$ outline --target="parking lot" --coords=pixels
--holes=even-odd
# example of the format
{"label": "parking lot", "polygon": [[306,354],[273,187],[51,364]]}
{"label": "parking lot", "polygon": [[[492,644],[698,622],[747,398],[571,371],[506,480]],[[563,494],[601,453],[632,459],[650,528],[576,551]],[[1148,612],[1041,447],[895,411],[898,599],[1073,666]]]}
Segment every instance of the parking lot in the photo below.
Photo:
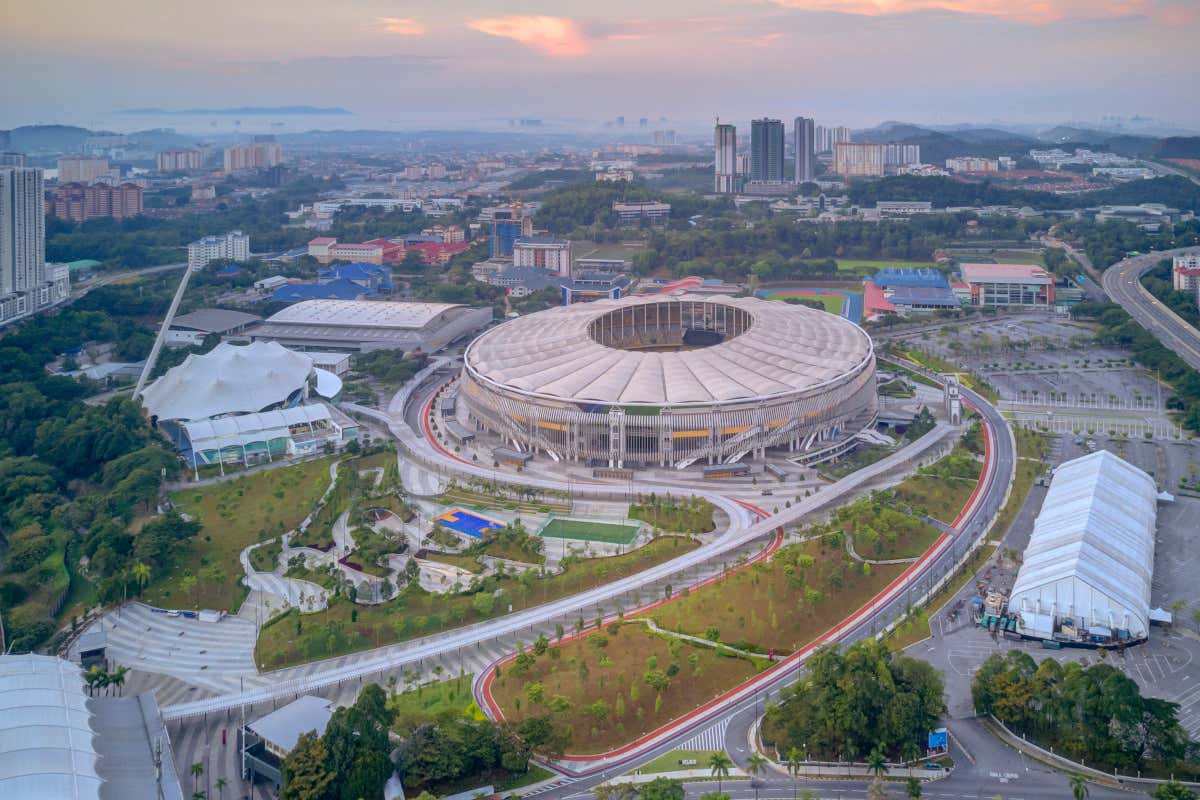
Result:
{"label": "parking lot", "polygon": [[[1200,461],[1200,446],[1188,443],[1137,440],[1101,435],[1078,437],[1070,434],[1049,437],[1048,463],[1053,466],[1090,452],[1089,440],[1153,475],[1159,488],[1175,495],[1174,501],[1159,503],[1155,563],[1150,606],[1174,610],[1175,622],[1170,629],[1154,628],[1147,643],[1106,655],[1106,660],[1135,680],[1146,694],[1180,703],[1179,719],[1194,739],[1200,737],[1200,584],[1195,577],[1200,571],[1200,498],[1178,493],[1179,478],[1194,474]],[[1037,642],[1014,642],[995,637],[972,623],[968,604],[978,588],[971,584],[931,620],[932,637],[907,651],[938,666],[946,675],[948,705],[952,717],[972,716],[970,678],[990,654],[1021,648],[1038,661],[1048,657],[1091,665],[1099,659],[1097,651],[1082,649],[1045,650]],[[1018,555],[1025,547],[1047,490],[1035,485],[996,556],[978,575],[986,588],[1010,591],[1020,565],[1007,555]]]}

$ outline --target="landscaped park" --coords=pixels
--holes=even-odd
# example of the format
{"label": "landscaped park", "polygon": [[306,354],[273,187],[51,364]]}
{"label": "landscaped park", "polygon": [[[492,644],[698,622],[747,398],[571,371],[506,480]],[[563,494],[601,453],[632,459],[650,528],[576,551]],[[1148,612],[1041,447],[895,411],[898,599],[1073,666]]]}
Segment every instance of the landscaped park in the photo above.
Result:
{"label": "landscaped park", "polygon": [[962,443],[943,458],[888,490],[876,492],[836,511],[825,521],[805,528],[767,560],[732,570],[725,578],[681,594],[645,613],[545,648],[543,652],[527,651],[500,666],[490,688],[506,719],[515,721],[546,714],[571,733],[571,753],[602,753],[657,728],[745,681],[772,662],[813,642],[842,619],[880,593],[937,539],[941,531],[921,517],[926,516],[951,524],[973,493],[982,466]]}

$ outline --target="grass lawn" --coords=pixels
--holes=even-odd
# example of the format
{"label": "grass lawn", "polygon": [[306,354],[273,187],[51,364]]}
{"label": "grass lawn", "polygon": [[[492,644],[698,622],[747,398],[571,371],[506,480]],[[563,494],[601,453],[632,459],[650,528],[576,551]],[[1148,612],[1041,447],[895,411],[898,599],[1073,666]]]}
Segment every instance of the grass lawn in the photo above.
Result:
{"label": "grass lawn", "polygon": [[[677,749],[664,754],[638,768],[641,773],[646,774],[663,773],[694,769],[709,769],[709,758],[718,751],[708,750],[697,750]],[[693,760],[697,763],[685,765],[679,762]]]}
{"label": "grass lawn", "polygon": [[419,715],[432,717],[450,713],[472,719],[481,720],[485,718],[475,702],[471,691],[473,675],[465,675],[403,691],[388,697],[387,706],[398,715]]}
{"label": "grass lawn", "polygon": [[923,509],[926,514],[946,524],[951,524],[961,512],[977,485],[983,466],[960,443],[947,456],[906,479],[894,489],[898,501]]}
{"label": "grass lawn", "polygon": [[307,581],[331,590],[337,585],[338,581],[336,575],[324,569],[311,569],[305,566],[294,566],[288,568],[285,573],[285,577]]}
{"label": "grass lawn", "polygon": [[[509,722],[546,714],[560,696],[571,707],[557,716],[573,731],[569,752],[579,754],[603,752],[657,728],[751,677],[756,668],[746,660],[719,656],[713,648],[677,644],[674,654],[666,638],[647,633],[639,625],[620,625],[615,634],[605,629],[606,648],[595,647],[593,636],[585,636],[551,648],[521,675],[510,663],[491,687]],[[660,693],[644,681],[650,670],[660,671],[668,684]],[[541,702],[531,701],[527,686],[540,683],[544,691]],[[672,678],[665,678],[674,663],[679,671]]]}
{"label": "grass lawn", "polygon": [[696,497],[681,498],[668,495],[640,495],[637,503],[630,505],[627,514],[628,518],[642,521],[654,528],[661,530],[694,534],[710,532],[716,528],[713,517],[714,507],[706,501]]}
{"label": "grass lawn", "polygon": [[639,529],[637,525],[598,522],[589,520],[556,518],[550,520],[539,533],[543,537],[622,544],[628,544],[633,541]]}
{"label": "grass lawn", "polygon": [[[172,495],[172,502],[183,512],[200,522],[203,527],[169,573],[160,576],[146,587],[143,598],[149,604],[170,607],[207,608],[234,611],[244,592],[240,582],[242,570],[239,560],[239,551],[256,541],[278,535],[299,525],[328,486],[330,459],[320,459],[292,466],[268,470],[227,482],[195,489],[186,489]],[[194,591],[187,596],[178,588],[185,573],[199,578]]]}
{"label": "grass lawn", "polygon": [[785,301],[790,298],[795,298],[807,301],[814,301],[820,303],[826,312],[839,315],[843,312],[846,299],[844,295],[838,294],[789,294],[785,292],[769,293],[765,299],[777,301]]}
{"label": "grass lawn", "polygon": [[250,551],[249,558],[252,567],[256,570],[262,572],[269,572],[274,570],[277,565],[282,548],[282,543],[280,538],[257,547]]}
{"label": "grass lawn", "polygon": [[266,669],[274,669],[345,654],[456,628],[506,614],[510,603],[514,612],[562,598],[635,573],[683,554],[699,545],[688,538],[667,536],[659,538],[632,552],[612,557],[564,562],[564,572],[539,579],[531,568],[527,577],[506,576],[497,580],[502,593],[495,601],[491,613],[483,614],[473,603],[473,594],[431,594],[412,583],[394,600],[375,606],[355,606],[345,598],[335,598],[328,609],[300,616],[300,630],[292,623],[283,623],[263,628],[256,646],[256,661]]}
{"label": "grass lawn", "polygon": [[[494,557],[523,563],[540,565],[545,563],[545,555],[540,552],[536,552],[531,548],[522,548],[520,541],[507,539],[500,537],[487,542],[479,548],[479,552]],[[543,543],[535,537],[526,536],[526,539],[538,544]]]}
{"label": "grass lawn", "polygon": [[823,633],[850,612],[866,603],[903,571],[905,565],[874,566],[864,575],[859,564],[851,560],[836,537],[823,537],[818,540],[785,546],[766,563],[760,562],[655,610],[652,614],[662,628],[702,636],[715,633],[722,642],[763,653],[774,647],[777,654],[793,652]]}
{"label": "grass lawn", "polygon": [[427,560],[450,565],[476,574],[481,572],[482,568],[476,556],[472,556],[460,554],[455,554],[432,551],[426,551],[421,557]]}

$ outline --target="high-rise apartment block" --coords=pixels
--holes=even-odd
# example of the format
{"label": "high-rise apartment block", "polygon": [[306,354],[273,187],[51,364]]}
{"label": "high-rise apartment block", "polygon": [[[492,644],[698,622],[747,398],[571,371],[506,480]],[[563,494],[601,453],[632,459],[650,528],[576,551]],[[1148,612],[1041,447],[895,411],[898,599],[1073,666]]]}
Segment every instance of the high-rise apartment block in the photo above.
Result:
{"label": "high-rise apartment block", "polygon": [[57,163],[58,171],[58,180],[60,184],[71,183],[79,183],[90,184],[96,182],[99,178],[110,176],[110,166],[108,158],[81,156],[65,156],[58,159]]}
{"label": "high-rise apartment block", "polygon": [[839,142],[834,145],[834,154],[833,169],[837,174],[848,177],[859,177],[880,176],[884,174],[883,154],[881,145],[872,143],[861,143]]}
{"label": "high-rise apartment block", "polygon": [[532,237],[533,233],[532,217],[525,214],[519,204],[514,204],[510,209],[498,210],[494,212],[492,219],[492,233],[490,245],[490,254],[492,258],[513,256],[515,243],[518,239]]}
{"label": "high-rise apartment block", "polygon": [[659,146],[672,146],[676,144],[676,132],[673,130],[656,130],[653,134],[653,144]]}
{"label": "high-rise apartment block", "polygon": [[1172,270],[1173,288],[1178,291],[1188,292],[1195,295],[1200,304],[1200,255],[1191,254],[1191,255],[1176,256],[1173,260]]}
{"label": "high-rise apartment block", "polygon": [[75,222],[82,222],[99,218],[125,219],[143,214],[143,199],[144,191],[141,187],[131,183],[124,183],[116,186],[105,183],[86,184],[80,183],[61,184],[47,196],[46,213],[59,219]]}
{"label": "high-rise apartment block", "polygon": [[7,167],[0,169],[0,325],[6,324],[62,302],[69,297],[69,272],[65,266],[48,266],[45,262],[44,179],[41,169]]}
{"label": "high-rise apartment block", "polygon": [[281,146],[277,142],[269,141],[226,147],[224,151],[224,171],[228,173],[253,169],[274,167],[282,163],[282,153]]}
{"label": "high-rise apartment block", "polygon": [[201,170],[203,163],[203,153],[198,149],[186,149],[184,150],[170,150],[162,151],[157,154],[157,167],[159,172],[187,172]]}
{"label": "high-rise apartment block", "polygon": [[188,270],[203,268],[213,261],[218,260],[247,261],[250,257],[250,236],[239,231],[234,231],[221,235],[205,237],[188,245]]}
{"label": "high-rise apartment block", "polygon": [[793,130],[795,157],[795,166],[794,181],[798,184],[812,181],[815,176],[816,154],[815,131],[815,122],[812,118],[796,117],[794,121]]}
{"label": "high-rise apartment block", "polygon": [[904,165],[920,163],[920,145],[839,142],[834,145],[834,172],[847,177],[877,177]]}
{"label": "high-rise apartment block", "polygon": [[0,167],[22,167],[26,166],[26,158],[25,154],[17,152],[0,152]]}
{"label": "high-rise apartment block", "polygon": [[513,247],[513,263],[515,267],[536,267],[548,270],[556,274],[569,277],[571,273],[572,254],[571,241],[545,236],[534,236],[516,240]]}
{"label": "high-rise apartment block", "polygon": [[817,125],[815,129],[815,148],[817,152],[833,152],[836,143],[851,142],[851,133],[849,127],[839,126],[823,126]]}
{"label": "high-rise apartment block", "polygon": [[728,194],[736,191],[738,174],[736,162],[737,156],[737,143],[736,126],[729,124],[721,124],[717,122],[714,131],[714,192]]}
{"label": "high-rise apartment block", "polygon": [[780,120],[764,118],[751,121],[751,162],[750,181],[755,182],[782,182],[784,178],[784,126]]}

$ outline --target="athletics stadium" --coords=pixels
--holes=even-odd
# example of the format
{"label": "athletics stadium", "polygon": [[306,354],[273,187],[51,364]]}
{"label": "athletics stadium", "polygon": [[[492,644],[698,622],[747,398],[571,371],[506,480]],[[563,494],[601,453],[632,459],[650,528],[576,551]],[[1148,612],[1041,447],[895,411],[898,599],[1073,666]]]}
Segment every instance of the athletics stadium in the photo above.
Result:
{"label": "athletics stadium", "polygon": [[583,461],[594,467],[627,468],[730,464],[763,457],[768,447],[798,454],[830,448],[833,442],[845,441],[873,423],[877,409],[874,354],[870,336],[848,320],[813,308],[751,298],[684,295],[635,297],[558,307],[514,319],[476,337],[465,353],[461,395],[469,421],[496,434],[523,450],[545,453],[555,460]]}

